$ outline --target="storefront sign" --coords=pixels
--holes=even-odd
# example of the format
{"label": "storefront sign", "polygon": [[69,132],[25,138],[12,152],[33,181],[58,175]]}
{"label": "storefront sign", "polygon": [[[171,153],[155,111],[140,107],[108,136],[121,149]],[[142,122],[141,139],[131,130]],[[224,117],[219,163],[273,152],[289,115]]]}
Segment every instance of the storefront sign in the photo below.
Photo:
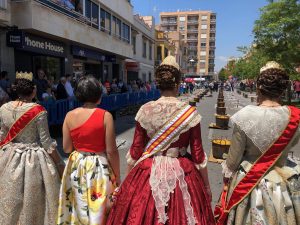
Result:
{"label": "storefront sign", "polygon": [[81,47],[82,46],[72,46],[72,54],[75,56],[77,56],[92,59],[99,61],[105,62],[109,62],[116,63],[116,56],[110,55],[106,55],[100,52],[96,51]]}
{"label": "storefront sign", "polygon": [[28,51],[39,53],[47,55],[51,55],[61,57],[65,57],[66,53],[65,46],[63,43],[47,39],[40,37],[34,36],[30,34],[27,34],[21,31],[13,31],[7,33],[7,46]]}
{"label": "storefront sign", "polygon": [[140,68],[140,64],[137,62],[126,62],[126,70],[129,71],[135,72],[139,72]]}

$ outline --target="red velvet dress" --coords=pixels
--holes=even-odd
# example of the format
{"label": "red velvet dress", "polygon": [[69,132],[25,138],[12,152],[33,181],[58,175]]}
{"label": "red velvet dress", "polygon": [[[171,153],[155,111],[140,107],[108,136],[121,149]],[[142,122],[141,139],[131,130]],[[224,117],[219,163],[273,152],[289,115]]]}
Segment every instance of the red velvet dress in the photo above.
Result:
{"label": "red velvet dress", "polygon": [[[158,215],[149,181],[153,158],[148,158],[134,167],[126,178],[122,185],[107,222],[108,225],[118,225],[122,224],[139,225],[149,225],[162,224],[158,222]],[[210,225],[215,224],[210,203],[208,199],[204,183],[200,173],[194,164],[201,164],[205,159],[205,155],[202,146],[200,123],[186,132],[180,135],[180,139],[168,148],[174,148],[191,147],[191,155],[179,156],[178,159],[183,170],[191,199],[191,203],[197,223],[203,225]],[[171,193],[170,199],[165,210],[168,217],[166,224],[179,225],[186,225],[188,220],[185,212],[182,192],[177,183],[174,193]],[[137,122],[133,143],[129,153],[134,160],[138,160],[142,155],[145,147],[150,138],[149,138],[145,129]]]}

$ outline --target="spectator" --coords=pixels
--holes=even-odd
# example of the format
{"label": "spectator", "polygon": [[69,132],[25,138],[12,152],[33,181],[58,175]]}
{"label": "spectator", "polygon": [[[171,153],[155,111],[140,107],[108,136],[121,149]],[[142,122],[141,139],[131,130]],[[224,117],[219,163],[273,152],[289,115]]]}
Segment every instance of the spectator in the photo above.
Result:
{"label": "spectator", "polygon": [[5,91],[8,95],[10,92],[10,86],[11,86],[8,80],[7,81],[8,75],[7,71],[2,71],[0,77],[0,86],[4,92]]}
{"label": "spectator", "polygon": [[54,94],[51,88],[51,86],[48,86],[46,92],[42,94],[43,101],[50,102],[54,102],[56,99]]}
{"label": "spectator", "polygon": [[295,80],[294,89],[297,95],[297,98],[300,98],[300,82],[298,79],[296,82]]}
{"label": "spectator", "polygon": [[57,100],[67,99],[68,97],[68,95],[65,87],[66,81],[66,77],[61,77],[60,81],[57,87],[57,97],[56,95]]}
{"label": "spectator", "polygon": [[118,91],[118,84],[117,86],[115,78],[112,82],[111,86],[111,90],[113,93],[117,93]]}
{"label": "spectator", "polygon": [[133,92],[138,92],[139,91],[139,87],[136,81],[133,81],[132,84],[132,88]]}
{"label": "spectator", "polygon": [[107,91],[108,96],[109,95],[111,91],[111,86],[109,81],[107,79],[104,84],[105,87]]}
{"label": "spectator", "polygon": [[151,86],[148,81],[147,83],[146,81],[146,88],[148,92],[151,91]]}
{"label": "spectator", "polygon": [[65,89],[68,95],[68,97],[72,98],[73,96],[74,98],[74,93],[72,85],[71,86],[72,76],[69,74],[67,74],[66,77]]}
{"label": "spectator", "polygon": [[48,88],[48,83],[46,79],[45,80],[46,76],[44,70],[40,69],[38,69],[37,72],[37,79],[35,79],[35,82],[34,80],[37,90],[37,98],[40,102],[41,101],[43,100],[42,96],[45,91],[46,93],[47,86]]}
{"label": "spectator", "polygon": [[103,97],[104,96],[107,95],[107,91],[105,87],[102,83],[100,79],[100,84],[102,92]]}
{"label": "spectator", "polygon": [[127,88],[128,92],[131,93],[133,92],[132,86],[130,81],[129,83],[128,81]]}

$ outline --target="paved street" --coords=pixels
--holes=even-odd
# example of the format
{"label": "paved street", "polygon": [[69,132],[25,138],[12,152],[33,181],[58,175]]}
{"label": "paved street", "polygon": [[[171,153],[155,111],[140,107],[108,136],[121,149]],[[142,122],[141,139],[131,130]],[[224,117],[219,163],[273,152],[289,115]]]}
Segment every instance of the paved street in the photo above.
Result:
{"label": "paved street", "polygon": [[[226,130],[211,130],[208,128],[210,123],[215,122],[215,117],[217,97],[217,93],[213,93],[213,97],[206,97],[198,104],[198,108],[199,112],[202,116],[201,129],[202,127],[202,136],[203,146],[208,157],[211,150],[211,139],[214,137],[218,137],[227,138],[231,139],[232,129]],[[134,129],[135,123],[134,116],[123,116],[118,118],[115,123],[117,136],[117,140],[118,144],[122,144],[119,149],[121,162],[121,173],[123,179],[126,171],[126,161],[125,157],[128,150],[132,142],[133,137],[134,133]],[[212,204],[215,205],[217,201],[222,188],[222,183],[221,166],[218,164],[209,162],[208,165],[209,175],[213,196],[213,200]],[[232,115],[236,112],[243,107],[247,105],[252,104],[250,98],[247,99],[235,93],[233,96],[229,91],[224,93],[225,96],[227,111],[228,114]],[[300,151],[296,153],[295,152],[295,156],[300,157]],[[61,139],[58,139],[59,142],[59,146],[61,146]],[[298,149],[300,149],[300,144],[298,144]]]}

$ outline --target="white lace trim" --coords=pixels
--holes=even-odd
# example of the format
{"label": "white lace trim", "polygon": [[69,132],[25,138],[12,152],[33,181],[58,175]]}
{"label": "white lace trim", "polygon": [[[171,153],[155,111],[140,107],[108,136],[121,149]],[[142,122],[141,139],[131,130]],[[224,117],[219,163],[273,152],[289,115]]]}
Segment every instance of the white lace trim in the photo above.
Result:
{"label": "white lace trim", "polygon": [[221,164],[222,168],[222,173],[225,178],[231,178],[233,174],[233,171],[229,169],[226,163],[226,161],[225,161]]}
{"label": "white lace trim", "polygon": [[269,146],[278,138],[282,132],[286,127],[289,121],[289,109],[286,107],[278,107],[270,108],[254,106],[247,106],[235,114],[231,118],[232,123],[236,124],[247,136],[259,149],[262,152],[266,151]]}
{"label": "white lace trim", "polygon": [[130,151],[130,149],[126,155],[127,164],[131,166],[134,166],[136,162],[136,160],[134,160],[131,156]]}
{"label": "white lace trim", "polygon": [[168,217],[165,211],[165,207],[167,206],[170,199],[170,194],[173,193],[176,187],[177,179],[183,196],[184,206],[185,212],[188,219],[188,225],[194,225],[197,223],[191,203],[191,199],[185,179],[184,180],[185,175],[183,170],[180,166],[180,164],[177,158],[174,158],[162,156],[155,156],[153,160],[150,177],[150,184],[152,192],[153,197],[155,201],[156,211],[157,209],[159,222],[165,224],[168,219]]}
{"label": "white lace trim", "polygon": [[199,170],[203,169],[207,167],[208,159],[207,155],[208,154],[204,153],[205,154],[205,158],[203,162],[199,164],[196,164],[196,168]]}

